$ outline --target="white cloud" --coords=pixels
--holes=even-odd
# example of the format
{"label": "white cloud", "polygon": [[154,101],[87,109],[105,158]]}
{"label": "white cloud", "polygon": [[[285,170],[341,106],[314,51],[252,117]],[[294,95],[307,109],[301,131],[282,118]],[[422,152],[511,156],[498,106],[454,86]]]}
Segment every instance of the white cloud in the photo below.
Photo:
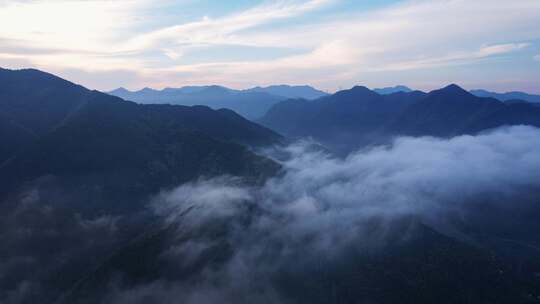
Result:
{"label": "white cloud", "polygon": [[44,47],[84,51],[103,50],[106,46],[105,42],[112,37],[114,33],[126,26],[132,21],[131,16],[132,11],[138,3],[137,1],[109,1],[97,0],[79,1],[44,1],[10,2],[4,5],[0,11],[0,38],[21,41],[23,46]]}
{"label": "white cloud", "polygon": [[333,0],[310,0],[305,2],[285,1],[280,1],[270,4],[264,4],[245,11],[221,18],[213,19],[205,16],[199,21],[169,27],[161,29],[135,37],[128,42],[126,47],[138,49],[160,45],[167,44],[181,48],[190,45],[209,45],[232,44],[255,45],[247,41],[236,40],[232,34],[252,27],[270,22],[275,20],[293,17],[321,7],[331,2]]}
{"label": "white cloud", "polygon": [[[141,71],[145,67],[141,62],[146,61],[146,68],[150,69],[155,61],[145,58],[144,52],[157,50],[173,60],[180,59],[185,50],[200,45],[229,44],[227,36],[231,33],[278,19],[289,18],[323,6],[333,0],[287,1],[280,1],[270,4],[264,4],[242,12],[216,19],[205,17],[198,21],[164,28],[144,34],[128,30],[137,23],[146,8],[155,1],[143,0],[127,0],[117,1],[91,0],[65,1],[33,1],[29,2],[9,1],[0,9],[0,39],[13,43],[12,52],[0,54],[2,59],[26,58],[40,67],[51,67],[78,68],[86,70],[107,70],[123,68]],[[57,59],[50,54],[26,54],[28,49],[45,49],[69,55]]]}
{"label": "white cloud", "polygon": [[[165,278],[130,288],[115,288],[111,298],[113,303],[131,303],[140,298],[174,302],[180,298],[186,303],[289,303],[298,299],[290,296],[290,285],[279,284],[293,277],[303,287],[306,280],[333,278],[371,278],[369,269],[395,271],[387,257],[399,257],[410,248],[434,248],[446,242],[432,230],[451,237],[450,244],[476,245],[497,255],[500,249],[534,245],[536,227],[537,191],[540,184],[540,129],[521,126],[501,129],[477,136],[461,136],[450,139],[401,137],[391,146],[368,149],[354,153],[345,159],[337,159],[299,144],[287,147],[279,155],[288,154],[291,158],[283,162],[284,172],[260,187],[246,187],[234,179],[222,178],[185,184],[172,191],[162,193],[150,206],[163,218],[168,231],[176,231],[176,237],[161,239],[168,242],[159,256],[168,263],[156,263],[171,269],[185,269],[186,262],[192,262],[203,267],[190,267],[189,276]],[[514,224],[529,228],[532,233],[526,234]],[[407,265],[416,265],[417,260],[403,261]],[[409,282],[409,276],[403,275],[403,282]],[[369,268],[359,267],[368,261]]]}
{"label": "white cloud", "polygon": [[390,64],[373,69],[373,70],[386,71],[408,70],[435,67],[441,67],[462,64],[467,64],[476,61],[476,60],[509,53],[522,49],[530,45],[526,43],[512,43],[510,44],[502,44],[483,47],[475,51],[464,51],[446,55],[439,57],[425,58],[421,59]]}
{"label": "white cloud", "polygon": [[[495,130],[478,136],[461,136],[450,139],[401,137],[392,146],[371,148],[351,154],[345,159],[334,158],[322,152],[310,150],[303,144],[289,146],[279,154],[289,154],[290,158],[283,162],[284,174],[270,180],[261,187],[252,188],[243,186],[236,180],[223,178],[186,184],[170,192],[163,192],[152,204],[158,215],[163,216],[168,224],[177,223],[181,231],[199,231],[199,227],[208,227],[220,221],[234,226],[236,218],[242,223],[237,229],[229,229],[227,244],[234,244],[235,257],[246,263],[255,263],[246,268],[248,274],[254,274],[278,262],[294,263],[294,252],[306,258],[322,256],[333,258],[355,247],[362,250],[383,241],[395,219],[414,218],[438,231],[452,233],[460,230],[460,223],[473,224],[472,218],[493,218],[485,223],[501,224],[502,216],[516,211],[522,214],[534,201],[534,196],[527,198],[531,191],[540,185],[539,129],[525,126],[517,126]],[[257,244],[264,244],[262,252],[276,243],[287,251],[272,256],[271,260],[254,258],[261,252]],[[469,241],[474,239],[474,232],[461,231],[465,234],[471,233]],[[480,213],[486,209],[494,211],[488,215]],[[246,221],[246,213],[254,216]],[[382,225],[374,227],[374,219]],[[401,237],[406,238],[408,233],[402,232]],[[494,210],[505,210],[500,213]]]}
{"label": "white cloud", "polygon": [[[420,1],[408,2],[373,12],[345,15],[322,23],[294,26],[285,31],[272,29],[250,33],[236,33],[227,37],[223,43],[264,46],[289,47],[308,50],[302,54],[267,61],[247,62],[213,62],[205,64],[185,64],[166,69],[190,73],[190,79],[209,80],[221,83],[230,83],[232,77],[246,85],[253,84],[253,75],[256,75],[257,84],[273,83],[277,77],[283,82],[297,83],[309,79],[311,83],[331,90],[337,83],[352,82],[361,75],[372,72],[410,70],[468,64],[491,57],[518,51],[528,46],[525,42],[506,42],[509,36],[518,41],[526,41],[540,36],[536,21],[540,16],[540,3],[529,1],[518,3],[478,1],[474,3],[455,1]],[[198,72],[210,69],[213,76]],[[455,16],[460,16],[459,24],[455,22]]]}
{"label": "white cloud", "polygon": [[503,54],[522,49],[530,45],[527,43],[512,43],[510,44],[503,44],[495,45],[484,47],[480,49],[477,55],[479,57],[485,57],[494,55]]}
{"label": "white cloud", "polygon": [[[540,2],[531,0],[515,1],[489,0],[467,1],[461,0],[407,1],[372,11],[351,11],[300,22],[275,27],[261,26],[305,15],[316,10],[323,13],[322,9],[336,0],[300,0],[270,2],[218,18],[203,17],[197,21],[170,26],[146,32],[140,30],[145,10],[152,1],[146,0],[124,0],[115,2],[92,0],[88,1],[44,1],[17,3],[10,2],[0,12],[0,39],[9,39],[15,46],[3,51],[0,60],[24,60],[43,68],[67,68],[91,71],[131,70],[139,80],[130,86],[172,86],[181,84],[210,82],[234,86],[245,86],[278,82],[309,83],[331,90],[340,85],[348,85],[373,73],[443,67],[468,64],[492,57],[519,51],[527,46],[527,42],[539,38]],[[292,49],[295,55],[285,55],[272,59],[249,60],[206,59],[196,63],[189,61],[189,55],[204,48],[206,52],[221,54],[223,45]],[[40,48],[65,52],[67,56],[35,52]],[[106,86],[127,86],[131,84],[107,82]]]}
{"label": "white cloud", "polygon": [[537,61],[540,61],[540,54],[539,54],[535,56],[534,55],[534,59]]}

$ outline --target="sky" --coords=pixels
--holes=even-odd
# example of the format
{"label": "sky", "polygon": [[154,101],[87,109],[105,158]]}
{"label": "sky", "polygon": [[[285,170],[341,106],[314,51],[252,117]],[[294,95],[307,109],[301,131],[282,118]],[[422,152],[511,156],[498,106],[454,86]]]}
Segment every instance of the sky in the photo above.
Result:
{"label": "sky", "polygon": [[427,91],[454,82],[468,89],[482,88],[500,92],[518,90],[540,94],[540,0],[291,0],[260,1],[254,0],[114,0],[0,0],[0,68],[37,68],[53,73],[90,88],[107,91],[119,87],[130,89],[176,87],[191,85],[217,84],[237,88],[276,84],[308,84],[330,92],[356,85],[363,85],[374,88],[400,84]]}

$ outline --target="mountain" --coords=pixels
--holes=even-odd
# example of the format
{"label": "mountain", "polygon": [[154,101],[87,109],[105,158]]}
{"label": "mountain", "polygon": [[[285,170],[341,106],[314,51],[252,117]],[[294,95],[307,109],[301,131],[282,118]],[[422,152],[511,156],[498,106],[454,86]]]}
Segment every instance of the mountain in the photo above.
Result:
{"label": "mountain", "polygon": [[407,108],[389,128],[392,133],[417,136],[427,135],[447,137],[467,133],[467,128],[473,123],[496,111],[506,108],[504,104],[495,100],[487,98],[480,98],[473,95],[456,85],[452,84],[444,88],[430,92],[426,97]]}
{"label": "mountain", "polygon": [[8,159],[20,149],[27,145],[35,139],[34,133],[21,126],[9,119],[4,115],[0,115],[0,137],[2,140],[2,144],[0,147],[0,163]]}
{"label": "mountain", "polygon": [[191,86],[179,88],[166,88],[162,90],[154,90],[149,88],[145,88],[139,91],[132,92],[122,88],[111,91],[109,94],[120,97],[127,100],[145,104],[166,104],[185,105],[189,106],[196,105],[204,105],[216,109],[227,108],[233,110],[243,116],[250,119],[261,118],[272,105],[291,96],[306,98],[316,98],[327,94],[307,86],[272,86],[264,88],[258,87],[245,90],[235,90],[220,86],[213,86]]}
{"label": "mountain", "polygon": [[385,95],[381,95],[361,86],[357,86],[351,89],[338,92],[330,96],[324,97],[311,101],[301,99],[284,101],[273,106],[259,122],[270,128],[294,138],[311,136],[335,147],[355,143],[371,143],[378,140],[379,134],[387,122],[392,120],[400,113],[411,104],[424,97],[425,93],[415,91],[407,93],[401,92]]}
{"label": "mountain", "polygon": [[276,85],[275,85],[264,87],[256,87],[249,89],[243,91],[246,92],[252,92],[267,93],[272,95],[284,97],[284,99],[293,99],[297,98],[310,99],[316,99],[328,95],[328,93],[318,90],[310,86],[305,85],[303,86]]}
{"label": "mountain", "polygon": [[[37,70],[1,71],[0,127],[1,151],[6,157],[0,165],[0,294],[3,303],[258,303],[535,303],[540,287],[538,277],[538,191],[531,182],[513,193],[500,192],[472,195],[438,195],[428,190],[443,186],[439,179],[434,187],[422,182],[420,200],[451,200],[450,214],[436,212],[425,217],[417,213],[374,208],[355,195],[359,182],[349,177],[365,174],[385,185],[382,189],[369,183],[362,195],[389,200],[415,203],[417,195],[407,197],[407,187],[415,187],[400,164],[396,180],[392,168],[372,171],[368,167],[379,167],[374,157],[368,158],[369,166],[350,170],[355,164],[341,158],[316,168],[301,158],[316,158],[324,163],[330,156],[307,151],[283,167],[270,159],[254,153],[255,148],[282,143],[283,137],[227,109],[213,110],[208,107],[159,104],[139,104],[85,88]],[[500,124],[537,123],[538,108],[525,103],[508,104],[492,99],[476,97],[453,85],[426,94],[418,91],[382,95],[360,86],[314,100],[290,99],[276,104],[264,118],[265,122],[296,137],[313,136],[339,146],[340,142],[375,143],[382,137],[403,134],[451,135],[477,132]],[[181,88],[189,93],[228,94],[226,87]],[[316,195],[301,187],[301,183],[313,183]],[[510,197],[511,207],[498,203]],[[144,89],[144,94],[154,94],[153,89]],[[350,197],[340,189],[352,190]],[[454,231],[446,232],[446,222]],[[393,196],[392,187],[400,193]]]}
{"label": "mountain", "polygon": [[159,91],[147,88],[134,92],[128,91],[124,89],[119,89],[109,92],[109,94],[142,104],[167,104],[191,106],[196,105],[204,105],[214,109],[218,109],[227,108],[233,110],[243,116],[252,119],[260,117],[274,104],[284,99],[283,97],[277,96],[262,92],[246,92],[233,90],[219,86],[201,86],[201,87],[167,88]]}
{"label": "mountain", "polygon": [[0,112],[7,119],[12,121],[16,124],[34,134],[41,135],[48,132],[63,122],[71,113],[76,112],[79,108],[87,103],[89,98],[89,91],[82,87],[71,83],[56,76],[33,69],[13,71],[4,69],[0,69]]}
{"label": "mountain", "polygon": [[[445,236],[423,225],[405,220],[386,231],[392,241],[375,253],[365,253],[353,248],[337,257],[313,259],[301,255],[288,247],[287,255],[292,255],[287,263],[275,265],[265,276],[273,283],[272,292],[286,297],[289,303],[375,303],[464,303],[470,301],[477,303],[505,303],[522,302],[524,288],[510,276],[503,276],[508,267],[487,252],[476,247]],[[122,288],[129,290],[139,290],[140,286],[152,286],[152,282],[165,278],[181,286],[186,285],[197,291],[198,284],[207,283],[196,278],[205,277],[208,265],[215,271],[225,271],[235,257],[235,249],[228,244],[227,237],[233,233],[229,223],[214,223],[202,230],[186,233],[187,237],[177,238],[178,227],[172,225],[149,232],[115,253],[95,270],[86,276],[64,297],[60,303],[101,303],[109,287],[103,283],[113,281],[119,277],[124,278]],[[171,254],[171,244],[175,244],[175,248],[185,248],[200,240],[212,239],[212,243],[190,264],[180,264],[173,259],[162,258],[167,254]],[[248,284],[239,292],[242,300],[233,303],[254,303],[248,299],[258,292],[263,300],[266,294],[260,291],[270,287],[263,284]],[[264,244],[265,251],[277,254],[282,252],[280,240]],[[257,262],[263,265],[271,264],[275,256],[268,254],[258,258]],[[381,233],[382,227],[373,227],[373,233]],[[407,241],[403,238],[407,233],[414,234]],[[300,244],[306,240],[297,240]],[[150,292],[149,297],[156,296]]]}
{"label": "mountain", "polygon": [[349,90],[340,91],[333,95],[311,101],[303,99],[292,99],[281,102],[270,109],[261,121],[265,125],[295,137],[308,136],[317,132],[327,132],[334,133],[336,128],[342,131],[351,130],[369,129],[379,124],[379,122],[398,112],[411,101],[408,97],[414,100],[424,95],[420,92],[410,93],[398,93],[382,96],[364,87],[357,86]]}
{"label": "mountain", "polygon": [[504,103],[492,98],[484,98],[475,96],[456,85],[450,85],[444,88],[430,92],[425,98],[412,105],[402,113],[389,129],[394,133],[409,135],[424,135],[448,137],[465,134],[474,134],[481,131],[506,125],[518,125],[522,124],[536,126],[540,126],[540,108],[529,104],[509,103]]}
{"label": "mountain", "polygon": [[400,92],[404,92],[406,93],[414,91],[406,86],[401,85],[397,85],[397,86],[392,87],[378,88],[372,90],[377,93],[382,95],[386,95],[395,93]]}
{"label": "mountain", "polygon": [[492,92],[485,90],[478,89],[476,90],[471,90],[470,93],[476,96],[481,97],[488,97],[497,99],[501,101],[521,100],[533,103],[540,103],[540,95],[534,95],[522,92],[515,91],[513,92],[500,93]]}
{"label": "mountain", "polygon": [[287,100],[274,105],[259,122],[268,127],[291,137],[312,137],[339,150],[350,150],[364,145],[381,143],[398,135],[428,136],[438,136],[447,137],[464,134],[473,134],[491,128],[507,125],[529,124],[535,126],[540,126],[540,108],[530,104],[516,103],[504,103],[492,98],[477,97],[456,85],[451,85],[442,89],[433,91],[427,94],[418,91],[408,92],[401,92],[385,95],[380,95],[364,87],[357,87],[312,101],[302,100]]}
{"label": "mountain", "polygon": [[[140,197],[158,191],[160,187],[172,186],[202,176],[229,174],[255,179],[275,170],[277,166],[273,162],[253,154],[247,146],[262,146],[281,142],[281,136],[244,118],[229,109],[215,110],[203,106],[141,105],[102,93],[89,90],[46,73],[35,70],[23,70],[17,71],[1,70],[2,80],[9,85],[2,86],[2,101],[0,107],[0,132],[10,135],[2,138],[6,146],[12,144],[17,147],[2,152],[4,158],[0,168],[0,195],[12,192],[25,183],[33,181],[43,176],[54,176],[60,184],[68,183],[71,189],[78,188],[88,202],[99,196],[101,203],[115,201],[114,197]],[[92,193],[89,188],[102,189]]]}
{"label": "mountain", "polygon": [[190,182],[224,176],[236,177],[246,184],[254,186],[275,175],[281,168],[276,162],[254,153],[253,148],[280,143],[283,138],[272,131],[247,120],[229,109],[213,110],[204,106],[141,105],[80,86],[38,70],[3,70],[0,75],[0,231],[2,269],[0,277],[0,303],[55,303],[59,295],[69,289],[106,258],[149,229],[155,221],[154,215],[148,211],[148,205],[160,192]]}
{"label": "mountain", "polygon": [[27,70],[13,71],[0,68],[0,132],[3,142],[0,151],[0,164],[27,144],[33,139],[46,133],[63,123],[66,118],[88,102],[87,90],[80,86],[74,84],[50,74],[31,69]]}

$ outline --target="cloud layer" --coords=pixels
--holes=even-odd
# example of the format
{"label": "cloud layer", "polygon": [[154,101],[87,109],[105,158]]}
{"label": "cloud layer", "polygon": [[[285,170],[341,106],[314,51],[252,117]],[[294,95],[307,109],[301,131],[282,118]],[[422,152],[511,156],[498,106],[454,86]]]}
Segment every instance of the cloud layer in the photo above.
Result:
{"label": "cloud layer", "polygon": [[[231,250],[224,263],[205,265],[194,280],[178,281],[159,280],[133,288],[115,290],[110,303],[125,303],[144,297],[170,304],[180,297],[186,303],[214,303],[218,301],[232,302],[287,303],[291,299],[283,296],[283,287],[278,284],[284,273],[299,271],[305,275],[322,262],[339,268],[339,262],[408,242],[415,237],[418,227],[408,221],[423,223],[445,234],[470,242],[477,227],[488,234],[512,221],[514,213],[524,211],[538,215],[539,209],[535,203],[540,189],[540,130],[527,127],[511,127],[477,136],[462,136],[447,140],[432,138],[400,138],[388,147],[380,147],[354,153],[345,159],[336,159],[322,152],[313,151],[303,143],[287,147],[288,160],[284,162],[285,172],[283,176],[272,179],[262,188],[244,187],[237,179],[221,178],[187,184],[157,197],[153,204],[155,212],[174,228],[178,237],[161,257],[174,265],[198,264],[210,252],[214,252],[226,243]],[[219,235],[202,233],[188,240],[182,236],[191,231],[213,231],[214,226],[221,227]],[[520,224],[527,227],[527,220],[520,218]]]}
{"label": "cloud layer", "polygon": [[[107,89],[123,85],[132,88],[147,86],[158,87],[213,83],[239,87],[277,83],[308,83],[330,90],[360,82],[380,87],[401,82],[423,89],[436,87],[449,82],[459,82],[469,86],[484,85],[489,89],[522,89],[537,90],[538,83],[530,83],[540,75],[531,66],[515,64],[521,53],[535,52],[540,34],[537,24],[540,9],[538,1],[530,0],[516,2],[502,1],[396,1],[391,4],[369,7],[363,2],[340,0],[300,0],[263,2],[231,12],[209,16],[200,11],[197,18],[174,18],[174,13],[189,5],[183,2],[135,0],[111,1],[3,1],[0,13],[0,65],[11,67],[34,66],[57,72],[91,87]],[[514,77],[491,71],[503,68]],[[118,82],[102,81],[104,75],[106,80],[119,78]],[[166,23],[159,20],[175,20]]]}
{"label": "cloud layer", "polygon": [[[134,216],[88,216],[70,208],[75,205],[62,192],[42,185],[22,195],[16,204],[2,204],[0,243],[10,245],[0,252],[0,299],[10,304],[54,297],[58,281],[53,280],[59,272],[68,281],[83,277],[73,290],[83,288],[82,294],[95,303],[99,297],[105,303],[177,303],[179,298],[184,303],[289,303],[315,289],[308,286],[329,276],[342,283],[350,279],[338,276],[349,275],[371,278],[381,273],[377,260],[362,261],[367,256],[392,256],[431,230],[475,247],[477,242],[485,247],[497,242],[496,251],[508,243],[523,253],[537,248],[540,210],[540,129],[524,126],[499,129],[475,136],[461,136],[450,139],[401,137],[389,145],[358,151],[345,158],[336,158],[305,142],[265,152],[283,163],[284,171],[261,186],[249,186],[235,177],[221,177],[189,183],[159,194],[148,205],[157,225],[146,226]],[[410,265],[404,257],[397,270],[385,265],[387,273],[397,272],[397,282],[402,282],[399,275]],[[435,271],[458,271],[464,268],[450,269],[452,261],[432,266]],[[126,246],[119,242],[122,237],[143,230],[141,234]],[[437,257],[457,254],[469,245],[460,245]],[[380,288],[389,282],[368,281],[360,285]],[[435,246],[449,246],[453,243],[440,235]],[[427,254],[432,233],[429,239],[421,241],[422,254]],[[475,253],[473,260],[476,271],[485,264]],[[97,271],[87,271],[93,262],[104,259]],[[325,287],[319,292],[331,295],[332,288]],[[88,286],[98,281],[95,293]],[[475,272],[470,272],[471,281],[478,280]]]}
{"label": "cloud layer", "polygon": [[[519,196],[523,192],[540,186],[540,146],[539,129],[523,126],[506,128],[478,136],[460,136],[448,140],[435,138],[399,138],[390,146],[378,147],[354,153],[344,159],[334,158],[323,152],[309,151],[304,143],[290,146],[286,150],[290,158],[284,162],[285,175],[269,180],[265,187],[253,189],[238,186],[238,181],[222,178],[183,185],[169,193],[162,194],[154,204],[158,214],[165,216],[169,222],[174,222],[180,213],[183,222],[186,209],[195,207],[193,218],[198,220],[197,225],[221,217],[230,217],[236,214],[235,210],[243,210],[245,201],[253,201],[269,215],[262,218],[261,228],[267,236],[283,233],[279,238],[303,239],[315,236],[323,242],[317,248],[334,250],[339,242],[348,240],[347,233],[353,239],[358,232],[353,225],[375,216],[388,217],[419,216],[426,220],[445,217],[450,212],[466,209],[480,196],[488,195],[491,201],[503,204],[506,198]],[[273,225],[266,226],[272,218],[280,220]]]}

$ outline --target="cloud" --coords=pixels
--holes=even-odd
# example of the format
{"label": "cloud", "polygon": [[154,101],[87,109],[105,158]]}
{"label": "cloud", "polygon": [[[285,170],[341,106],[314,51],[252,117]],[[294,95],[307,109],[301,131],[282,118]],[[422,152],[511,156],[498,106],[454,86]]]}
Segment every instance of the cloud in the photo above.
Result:
{"label": "cloud", "polygon": [[78,1],[25,1],[7,2],[0,11],[0,38],[18,40],[22,46],[44,47],[60,49],[77,50],[82,52],[91,51],[102,51],[107,47],[106,40],[113,37],[108,35],[115,34],[131,20],[131,12],[141,1]]}
{"label": "cloud", "polygon": [[[413,1],[365,13],[352,12],[322,22],[289,27],[284,35],[282,30],[264,29],[253,32],[244,32],[228,37],[229,43],[256,45],[260,47],[283,46],[304,50],[303,53],[271,60],[243,62],[217,62],[197,64],[184,64],[168,67],[164,73],[174,70],[188,73],[192,79],[210,80],[221,83],[235,81],[252,81],[254,74],[260,83],[271,83],[277,76],[284,81],[296,83],[301,79],[311,79],[314,84],[327,88],[329,83],[345,82],[353,85],[355,79],[374,72],[387,71],[414,70],[472,64],[493,57],[518,51],[527,46],[524,42],[499,43],[508,39],[507,33],[516,33],[512,38],[520,42],[536,38],[540,33],[533,28],[534,21],[538,16],[535,10],[521,14],[517,13],[528,7],[537,7],[538,3],[529,2],[517,4],[499,1],[495,4],[480,1],[472,4],[461,1]],[[455,25],[454,16],[460,16],[461,24]],[[207,74],[204,68],[210,68],[212,72]]]}
{"label": "cloud", "polygon": [[[443,68],[473,64],[501,55],[519,51],[540,36],[537,24],[540,8],[538,2],[529,0],[517,2],[483,0],[472,3],[462,0],[442,1],[405,1],[365,11],[357,9],[325,11],[324,8],[342,5],[340,1],[321,0],[268,2],[226,15],[216,17],[200,16],[198,20],[173,24],[163,24],[147,13],[151,2],[143,0],[109,2],[95,0],[91,1],[72,1],[65,5],[62,1],[9,2],[0,14],[0,38],[16,42],[7,50],[3,50],[0,60],[13,63],[28,62],[41,68],[61,72],[66,68],[95,73],[97,85],[101,74],[117,70],[129,70],[133,75],[129,83],[105,81],[101,88],[150,86],[159,87],[193,84],[215,83],[239,87],[269,84],[274,82],[309,83],[331,90],[339,86],[353,85],[357,80],[375,81],[379,74],[407,70],[410,76],[413,71],[427,69],[441,77]],[[279,55],[252,60],[227,59],[225,47],[237,46],[237,53],[269,52],[273,49],[286,50]],[[204,59],[195,59],[200,50],[221,55]],[[165,7],[159,14],[168,14]],[[29,23],[21,20],[42,20]],[[454,22],[458,15],[460,23]],[[38,29],[35,24],[44,24]]]}
{"label": "cloud", "polygon": [[[324,5],[331,0],[283,1],[257,6],[246,11],[217,19],[205,17],[198,21],[164,28],[146,33],[134,32],[130,29],[133,23],[139,26],[144,12],[154,2],[145,0],[133,0],[113,1],[92,0],[90,1],[52,1],[8,2],[0,13],[0,38],[17,43],[10,53],[4,53],[3,57],[24,56],[29,57],[39,66],[65,67],[70,68],[76,66],[84,70],[117,69],[124,67],[136,70],[151,67],[144,53],[156,49],[162,49],[166,56],[178,59],[184,47],[191,48],[198,45],[218,44],[225,43],[226,36],[232,33],[277,19],[292,17]],[[61,59],[47,54],[37,54],[30,56],[23,51],[30,48],[35,49],[46,48],[62,54]],[[143,61],[147,64],[132,64]]]}
{"label": "cloud", "polygon": [[540,61],[540,54],[535,56],[534,55],[534,59],[537,61]]}
{"label": "cloud", "polygon": [[[173,222],[189,208],[196,208],[189,213],[199,221],[207,222],[219,217],[231,217],[235,210],[243,210],[245,201],[253,200],[271,216],[260,221],[268,225],[274,215],[281,220],[263,229],[268,235],[284,233],[279,238],[303,239],[310,235],[328,239],[330,243],[321,245],[319,249],[334,250],[341,241],[353,238],[358,231],[353,228],[354,224],[372,216],[397,217],[414,215],[429,218],[454,209],[470,208],[479,195],[487,195],[499,203],[503,203],[505,197],[519,194],[520,190],[540,186],[540,157],[536,154],[540,149],[539,129],[522,126],[501,129],[486,134],[475,136],[461,136],[450,139],[402,137],[389,146],[378,147],[354,153],[344,159],[334,158],[322,152],[310,151],[302,144],[290,146],[286,151],[291,158],[283,163],[286,171],[283,176],[272,179],[261,189],[252,189],[239,186],[237,181],[223,178],[184,185],[171,192],[161,195],[154,204],[157,212]],[[186,216],[181,216],[182,221],[186,221]]]}
{"label": "cloud", "polygon": [[[538,210],[534,203],[540,186],[540,129],[522,126],[501,129],[477,136],[462,136],[450,139],[400,137],[390,146],[372,148],[354,153],[343,159],[338,159],[300,143],[287,147],[285,151],[289,156],[284,162],[285,173],[260,188],[245,187],[238,180],[225,177],[190,183],[158,196],[151,205],[169,227],[173,226],[177,235],[161,258],[183,270],[187,259],[193,265],[204,264],[207,256],[220,253],[220,262],[201,267],[193,280],[159,280],[129,288],[114,288],[111,303],[125,303],[144,295],[147,300],[168,303],[182,297],[186,303],[211,303],[219,299],[226,302],[247,302],[270,303],[292,301],[284,293],[287,288],[278,284],[289,276],[296,278],[290,288],[301,288],[302,284],[294,282],[306,280],[319,269],[332,273],[337,270],[341,275],[349,272],[339,267],[346,259],[358,260],[362,253],[379,251],[412,241],[420,228],[403,219],[415,219],[439,231],[470,242],[470,238],[477,233],[490,234],[516,220],[513,216],[520,213],[537,214]],[[532,235],[520,234],[518,244]],[[520,224],[530,228],[530,222],[520,218]],[[386,266],[385,271],[392,272],[391,266]]]}
{"label": "cloud", "polygon": [[234,14],[225,17],[214,19],[205,16],[199,21],[165,28],[135,37],[135,38],[127,44],[135,48],[142,48],[167,43],[181,47],[185,45],[208,45],[231,44],[237,44],[254,45],[248,42],[235,41],[231,34],[263,24],[280,19],[289,18],[300,15],[328,4],[332,0],[311,0],[307,1],[277,1],[273,3],[263,4],[239,13]]}
{"label": "cloud", "polygon": [[[421,239],[422,252],[428,252],[429,240],[436,237],[436,250],[457,244],[429,231],[433,230],[461,241],[458,254],[474,241],[488,247],[496,241],[495,251],[509,244],[525,250],[538,241],[540,184],[540,129],[524,126],[499,129],[475,136],[461,136],[449,139],[400,137],[388,146],[373,147],[355,152],[344,158],[337,158],[304,142],[263,152],[283,164],[284,171],[261,186],[249,185],[240,179],[226,176],[191,182],[156,195],[150,203],[143,222],[132,215],[114,216],[102,211],[97,215],[81,214],[68,192],[38,184],[10,203],[0,204],[0,241],[10,246],[0,253],[0,301],[7,299],[7,303],[22,303],[29,300],[57,299],[62,291],[48,285],[49,277],[67,277],[69,294],[89,296],[88,302],[111,303],[175,303],[180,299],[185,303],[295,303],[295,297],[315,299],[346,287],[351,277],[369,289],[391,288],[394,281],[400,290],[408,290],[415,278],[400,273],[412,264],[415,270],[428,264],[429,268],[450,273],[454,264],[435,264],[438,260],[409,264],[404,248],[427,232],[428,240]],[[398,253],[397,268],[384,261]],[[135,235],[127,244],[120,234]],[[482,261],[474,260],[475,270],[481,269]],[[384,281],[370,279],[384,272]],[[450,249],[443,255],[451,258],[455,252]],[[87,286],[99,281],[95,290]],[[329,287],[327,281],[340,283]],[[96,267],[100,265],[99,271],[87,271]],[[72,289],[74,281],[80,282]]]}
{"label": "cloud", "polygon": [[527,43],[513,43],[509,44],[502,44],[487,46],[474,51],[465,51],[434,58],[429,58],[390,64],[372,69],[376,71],[395,71],[420,69],[458,65],[469,64],[479,60],[499,55],[508,54],[525,48],[530,45]]}
{"label": "cloud", "polygon": [[503,44],[495,45],[484,47],[478,52],[477,56],[480,57],[485,57],[489,56],[509,53],[518,50],[522,49],[530,45],[526,43],[513,43],[511,44]]}

